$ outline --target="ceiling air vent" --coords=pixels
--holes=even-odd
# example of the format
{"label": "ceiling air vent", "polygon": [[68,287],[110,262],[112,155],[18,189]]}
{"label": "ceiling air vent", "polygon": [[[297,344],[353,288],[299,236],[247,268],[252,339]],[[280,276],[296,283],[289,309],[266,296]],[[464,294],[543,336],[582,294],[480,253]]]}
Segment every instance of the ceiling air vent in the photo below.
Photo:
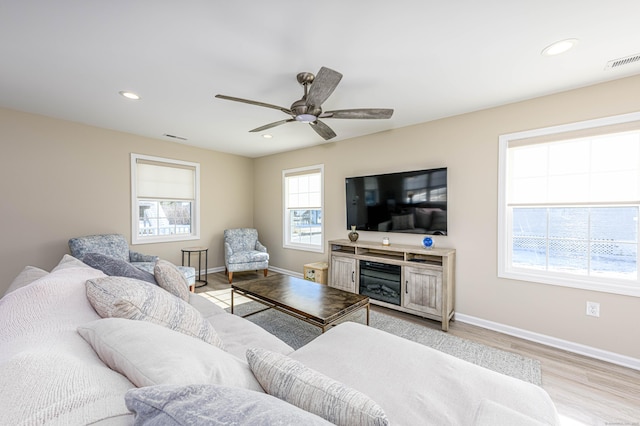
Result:
{"label": "ceiling air vent", "polygon": [[170,138],[186,141],[187,139],[187,138],[170,134],[164,134],[163,136]]}
{"label": "ceiling air vent", "polygon": [[630,56],[613,60],[609,61],[606,65],[605,69],[610,69],[620,67],[626,65],[627,65],[640,61],[640,54],[637,54]]}

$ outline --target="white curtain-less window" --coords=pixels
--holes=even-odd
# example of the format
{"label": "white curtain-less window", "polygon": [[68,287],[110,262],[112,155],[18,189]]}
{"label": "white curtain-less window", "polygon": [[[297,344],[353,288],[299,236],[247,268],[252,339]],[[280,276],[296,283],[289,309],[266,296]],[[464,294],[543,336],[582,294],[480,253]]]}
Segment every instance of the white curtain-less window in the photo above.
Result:
{"label": "white curtain-less window", "polygon": [[283,171],[283,197],[284,201],[283,216],[283,227],[284,231],[283,240],[283,247],[318,252],[324,252],[323,237],[324,233],[323,220],[323,164],[313,166]]}
{"label": "white curtain-less window", "polygon": [[132,232],[134,244],[195,239],[199,238],[198,214],[199,172],[199,164],[161,158],[132,154],[131,158],[132,188]]}
{"label": "white curtain-less window", "polygon": [[626,115],[500,136],[500,165],[498,270],[501,277],[629,295],[640,296],[640,282],[638,274],[638,247],[640,199],[640,113]]}

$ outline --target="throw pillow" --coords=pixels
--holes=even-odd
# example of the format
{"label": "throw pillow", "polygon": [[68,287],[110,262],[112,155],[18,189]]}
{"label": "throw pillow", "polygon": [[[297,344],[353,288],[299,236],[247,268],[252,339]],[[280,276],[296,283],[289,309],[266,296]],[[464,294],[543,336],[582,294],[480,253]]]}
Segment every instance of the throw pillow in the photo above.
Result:
{"label": "throw pillow", "polygon": [[50,272],[53,272],[64,269],[72,268],[76,268],[81,267],[79,268],[95,269],[90,267],[78,259],[70,255],[65,254],[59,262]]}
{"label": "throw pillow", "polygon": [[49,272],[39,268],[31,266],[26,266],[14,279],[7,290],[6,289],[5,295],[20,288],[24,287],[30,284],[38,279],[43,277],[49,274]]}
{"label": "throw pillow", "polygon": [[111,317],[148,321],[197,338],[214,345],[223,348],[223,344],[212,325],[194,308],[184,301],[173,296],[159,287],[146,282],[130,278],[116,276],[86,280],[87,297],[91,304],[99,315],[104,318]]}
{"label": "throw pillow", "polygon": [[178,269],[175,265],[165,260],[159,259],[154,266],[154,276],[159,286],[175,296],[187,302],[189,301],[189,285],[185,277]]}
{"label": "throw pillow", "polygon": [[133,278],[149,282],[153,284],[157,284],[153,275],[148,272],[139,269],[125,261],[99,253],[87,253],[82,259],[83,262],[88,265],[103,272],[107,275],[112,276],[117,276]]}
{"label": "throw pillow", "polygon": [[104,363],[112,369],[122,374],[138,387],[151,386],[162,384],[217,384],[244,388],[264,392],[255,378],[246,362],[214,346],[192,337],[146,321],[137,321],[119,318],[106,318],[87,323],[77,328],[78,333],[89,343]]}
{"label": "throw pillow", "polygon": [[397,230],[414,229],[415,227],[414,218],[413,214],[407,214],[405,215],[398,215],[392,216],[392,230]]}
{"label": "throw pillow", "polygon": [[199,385],[195,384],[186,386],[166,385],[132,389],[125,394],[125,401],[128,408],[135,413],[135,424],[174,425],[196,425],[201,424],[216,425],[255,426],[288,425],[331,425],[323,419],[271,396],[244,389],[214,385]]}
{"label": "throw pillow", "polygon": [[267,393],[305,410],[318,415],[335,424],[347,426],[356,425],[388,425],[389,421],[381,407],[367,396],[358,391],[305,366],[301,363],[284,355],[258,348],[247,350],[247,358],[250,367],[259,382]]}

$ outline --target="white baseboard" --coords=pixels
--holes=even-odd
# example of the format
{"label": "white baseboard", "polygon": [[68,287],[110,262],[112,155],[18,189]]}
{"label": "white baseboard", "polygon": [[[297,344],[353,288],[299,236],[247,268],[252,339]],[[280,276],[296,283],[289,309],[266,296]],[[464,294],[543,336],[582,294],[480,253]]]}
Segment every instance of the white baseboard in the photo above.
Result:
{"label": "white baseboard", "polygon": [[640,359],[635,358],[611,352],[561,339],[490,321],[456,312],[455,316],[455,320],[524,339],[571,352],[630,368],[640,371]]}
{"label": "white baseboard", "polygon": [[[586,356],[637,370],[640,370],[640,359],[635,358],[568,341],[518,328],[455,312],[455,320],[516,337]],[[300,278],[304,278],[302,273],[270,266],[268,270]],[[207,270],[210,273],[224,271],[224,266]]]}

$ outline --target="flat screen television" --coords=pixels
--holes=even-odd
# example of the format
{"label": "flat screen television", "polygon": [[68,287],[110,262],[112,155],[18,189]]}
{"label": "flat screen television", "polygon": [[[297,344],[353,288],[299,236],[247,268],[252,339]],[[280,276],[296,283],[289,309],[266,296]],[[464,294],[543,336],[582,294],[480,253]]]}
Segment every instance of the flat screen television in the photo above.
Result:
{"label": "flat screen television", "polygon": [[355,225],[357,230],[440,235],[447,235],[447,168],[432,169],[353,177],[346,177],[346,206],[347,230]]}

